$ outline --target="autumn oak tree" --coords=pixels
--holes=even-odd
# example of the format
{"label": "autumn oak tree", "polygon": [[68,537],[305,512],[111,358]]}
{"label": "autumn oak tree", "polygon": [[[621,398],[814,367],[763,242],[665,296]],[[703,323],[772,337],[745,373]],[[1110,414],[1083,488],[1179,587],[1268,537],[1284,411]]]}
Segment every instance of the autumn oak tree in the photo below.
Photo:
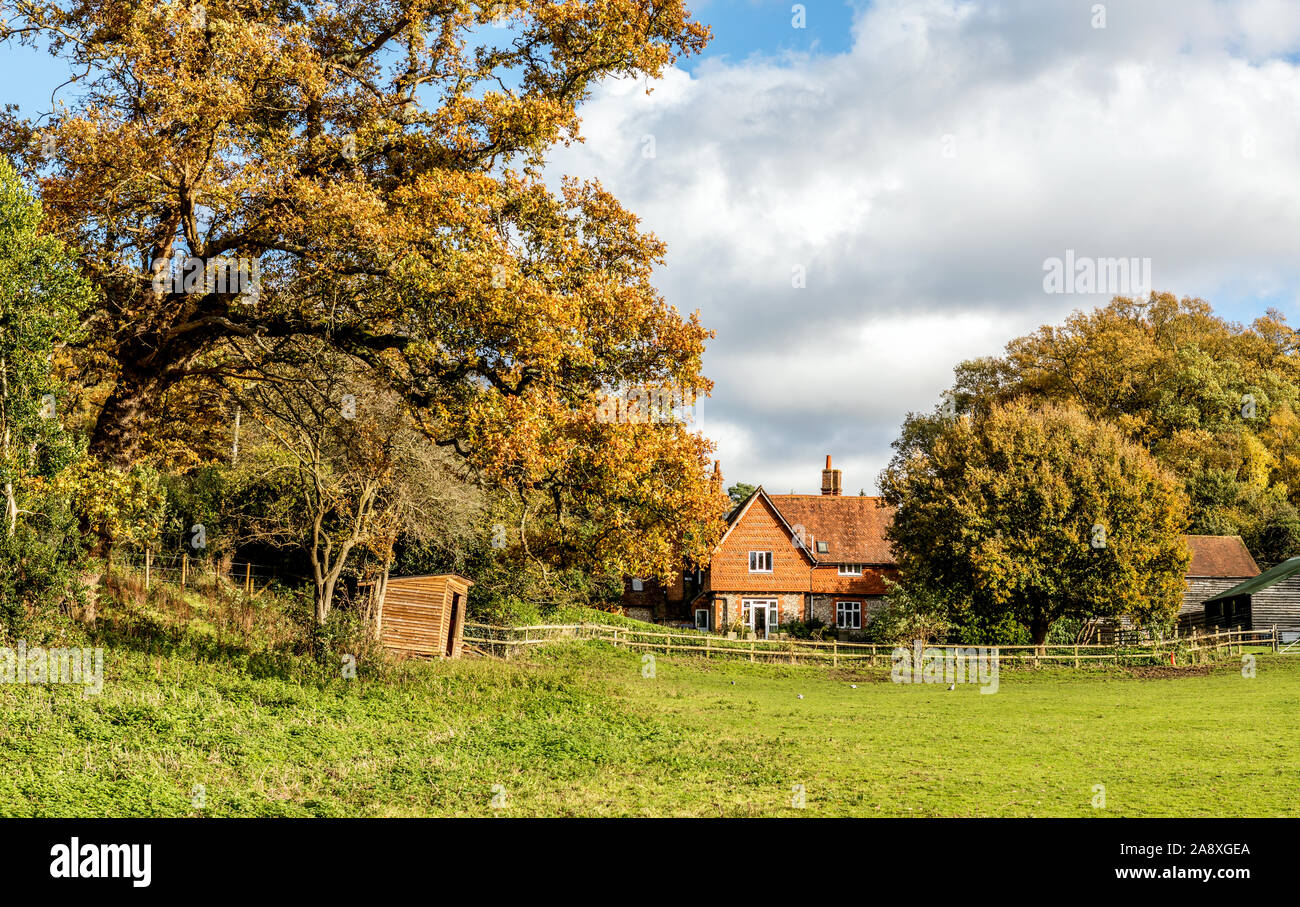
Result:
{"label": "autumn oak tree", "polygon": [[[541,178],[544,155],[555,144],[580,140],[578,106],[600,78],[656,76],[680,56],[699,51],[709,36],[678,0],[500,0],[372,0],[314,3],[238,0],[158,3],[4,0],[0,40],[45,46],[71,64],[75,91],[40,123],[11,111],[0,124],[5,147],[39,182],[52,230],[77,251],[102,303],[87,313],[88,349],[112,365],[90,444],[93,455],[119,469],[147,458],[162,399],[191,382],[239,375],[235,341],[271,347],[283,338],[313,337],[361,363],[375,379],[402,394],[424,431],[497,482],[546,499],[557,514],[576,511],[608,521],[590,556],[606,566],[660,574],[691,552],[671,540],[687,525],[690,548],[705,550],[726,500],[708,481],[709,442],[681,427],[602,424],[589,414],[600,393],[633,383],[667,384],[708,393],[699,365],[708,331],[664,302],[650,281],[664,247],[600,186],[568,180],[554,193]],[[256,288],[169,279],[186,258],[211,269],[224,258],[256,264]]]}
{"label": "autumn oak tree", "polygon": [[1177,479],[1156,464],[1144,449],[1124,439],[1115,426],[1091,420],[1076,408],[1053,405],[1037,407],[1023,401],[996,405],[978,416],[911,415],[880,482],[885,498],[899,509],[889,532],[907,589],[941,598],[955,613],[995,624],[1007,617],[1025,628],[1036,645],[1043,645],[1053,624],[1061,618],[1129,617],[1146,626],[1166,624],[1179,611],[1189,554],[1181,539],[1186,503]]}
{"label": "autumn oak tree", "polygon": [[1128,439],[1147,448],[1161,464],[1181,478],[1190,501],[1189,530],[1202,534],[1242,534],[1258,560],[1268,565],[1300,553],[1300,447],[1300,334],[1275,310],[1242,327],[1217,316],[1205,300],[1155,293],[1145,299],[1118,297],[1105,307],[1072,313],[1062,325],[1046,325],[1007,344],[1005,355],[961,363],[953,395],[963,409],[978,413],[995,404],[1019,400],[1076,406],[1091,418],[1115,424]]}

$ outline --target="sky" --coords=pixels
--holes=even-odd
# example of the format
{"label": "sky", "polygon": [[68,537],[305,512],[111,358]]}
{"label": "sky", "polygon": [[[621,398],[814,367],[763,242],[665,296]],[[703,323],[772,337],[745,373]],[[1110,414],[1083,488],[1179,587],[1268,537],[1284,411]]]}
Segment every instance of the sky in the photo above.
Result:
{"label": "sky", "polygon": [[[1102,4],[1080,0],[909,0],[778,2],[774,0],[695,0],[690,8],[715,34],[704,54],[681,62],[658,79],[604,82],[582,110],[584,141],[552,154],[547,175],[597,178],[669,246],[655,281],[668,301],[716,332],[703,361],[715,392],[698,406],[697,425],[716,442],[726,481],[762,484],[773,492],[818,492],[824,457],[832,453],[848,493],[873,492],[905,414],[934,407],[961,359],[997,354],[1015,336],[1105,303],[1117,292],[1156,290],[1206,298],[1225,317],[1246,323],[1272,306],[1296,318],[1300,252],[1300,4],[1291,0],[1129,0]],[[32,52],[5,50],[0,58],[0,101],[44,111],[64,68]],[[1112,287],[1046,279],[1052,261],[1133,260],[1129,280]]]}
{"label": "sky", "polygon": [[[873,493],[906,413],[934,408],[962,359],[1000,353],[1010,339],[1126,292],[1165,291],[1203,297],[1224,317],[1247,323],[1273,306],[1295,318],[1300,272],[1300,3],[1169,0],[1099,4],[1040,0],[807,3],[805,29],[797,28],[788,2],[705,0],[692,8],[716,35],[707,53],[669,72],[646,95],[644,82],[606,83],[583,111],[585,142],[553,156],[554,171],[598,178],[669,246],[657,283],[669,301],[717,332],[703,363],[715,393],[703,403],[699,425],[716,442],[726,481],[762,484],[771,491],[817,493],[826,454],[842,469],[845,491]],[[1117,285],[1064,281],[1047,293],[1045,263],[1067,257],[1136,259],[1132,280]]]}

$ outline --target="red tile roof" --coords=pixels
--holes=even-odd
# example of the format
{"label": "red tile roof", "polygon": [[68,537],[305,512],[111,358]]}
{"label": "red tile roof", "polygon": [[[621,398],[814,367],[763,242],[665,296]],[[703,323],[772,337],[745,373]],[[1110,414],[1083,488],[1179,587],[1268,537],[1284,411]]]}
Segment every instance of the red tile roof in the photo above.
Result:
{"label": "red tile roof", "polygon": [[1192,555],[1186,575],[1192,577],[1213,577],[1250,578],[1259,574],[1259,568],[1239,536],[1218,536],[1191,535],[1184,536]]}
{"label": "red tile roof", "polygon": [[[896,564],[885,534],[894,516],[894,508],[884,505],[882,498],[862,496],[809,495],[768,495],[788,524],[797,529],[802,525],[809,536],[807,540],[811,555],[821,564]],[[818,552],[816,542],[827,542],[829,550],[824,553]]]}

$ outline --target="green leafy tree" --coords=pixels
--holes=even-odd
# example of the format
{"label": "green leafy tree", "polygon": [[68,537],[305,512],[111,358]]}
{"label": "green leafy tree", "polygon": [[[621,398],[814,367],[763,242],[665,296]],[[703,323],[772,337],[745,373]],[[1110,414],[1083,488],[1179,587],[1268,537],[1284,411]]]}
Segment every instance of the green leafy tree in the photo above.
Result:
{"label": "green leafy tree", "polygon": [[1119,297],[1103,308],[1071,315],[1062,325],[1048,325],[1008,343],[1005,355],[961,363],[953,394],[962,409],[979,414],[994,405],[1015,400],[1076,406],[1091,418],[1115,424],[1128,439],[1147,448],[1158,462],[1182,478],[1190,499],[1190,523],[1195,532],[1241,534],[1261,561],[1299,552],[1291,543],[1282,502],[1300,506],[1300,335],[1273,309],[1247,327],[1219,319],[1205,300],[1153,294],[1146,300]]}
{"label": "green leafy tree", "polygon": [[76,336],[78,314],[90,295],[89,286],[78,274],[74,260],[57,239],[42,232],[41,206],[8,162],[0,158],[0,479],[4,496],[4,534],[14,536],[21,516],[57,473],[78,455],[77,446],[60,423],[58,397],[60,390],[50,367],[56,350]]}
{"label": "green leafy tree", "polygon": [[65,613],[87,600],[78,577],[83,553],[68,497],[58,485],[62,477],[80,456],[83,446],[63,428],[60,389],[51,365],[61,346],[77,335],[77,315],[90,296],[89,286],[80,278],[73,258],[59,242],[43,230],[41,206],[8,161],[0,157],[0,486],[3,492],[3,527],[0,531],[0,637],[21,634],[28,639],[40,637],[39,619]]}
{"label": "green leafy tree", "polygon": [[898,508],[890,532],[906,589],[943,599],[956,621],[993,626],[1009,618],[1025,628],[1034,644],[1043,645],[1054,622],[1064,617],[1100,618],[1127,615],[1147,625],[1167,622],[1179,609],[1188,554],[1182,541],[1186,504],[1177,479],[1161,468],[1143,448],[1126,440],[1114,425],[1092,421],[1075,407],[996,404],[979,416],[911,415],[880,482],[887,501]]}
{"label": "green leafy tree", "polygon": [[742,482],[738,482],[728,487],[726,491],[733,507],[738,506],[745,500],[755,491],[757,486]]}

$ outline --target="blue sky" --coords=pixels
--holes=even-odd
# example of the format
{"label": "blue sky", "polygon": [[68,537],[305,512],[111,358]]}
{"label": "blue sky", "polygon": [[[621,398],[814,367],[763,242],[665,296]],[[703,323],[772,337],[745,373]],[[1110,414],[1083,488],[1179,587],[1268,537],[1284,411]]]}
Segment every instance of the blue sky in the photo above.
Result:
{"label": "blue sky", "polygon": [[[1014,336],[1108,301],[1111,292],[1047,293],[1043,267],[1058,256],[1149,261],[1154,289],[1207,298],[1227,318],[1248,322],[1271,306],[1300,318],[1300,4],[1267,0],[1152,0],[1106,3],[1103,19],[1083,0],[816,0],[805,4],[804,28],[793,28],[793,3],[770,0],[698,0],[691,8],[715,33],[707,52],[664,74],[647,96],[638,82],[606,83],[583,109],[585,142],[552,155],[551,172],[599,179],[669,245],[667,263],[656,278],[668,300],[718,332],[704,359],[716,392],[702,407],[701,427],[716,441],[727,480],[761,483],[776,491],[816,491],[825,454],[834,454],[847,488],[871,490],[906,412],[933,407],[963,358],[997,353]],[[42,110],[65,70],[34,51],[8,49],[0,60],[0,100]]]}
{"label": "blue sky", "polygon": [[[794,29],[794,4],[783,0],[702,0],[691,7],[696,17],[712,26],[714,38],[703,55],[684,61],[682,68],[694,72],[707,60],[739,62],[756,54],[779,57],[788,54],[826,54],[845,53],[851,46],[851,26],[855,4],[831,0],[810,0],[804,3],[804,26]],[[68,67],[43,52],[23,47],[8,47],[0,58],[0,103],[18,103],[23,110],[48,110],[51,91],[67,78]]]}
{"label": "blue sky", "polygon": [[793,3],[782,0],[705,0],[691,6],[696,17],[710,25],[713,31],[713,40],[704,54],[685,63],[682,68],[693,72],[705,59],[722,59],[736,64],[756,53],[767,55],[844,53],[850,49],[853,12],[857,5],[836,0],[812,0],[804,3],[804,28],[794,28]]}

